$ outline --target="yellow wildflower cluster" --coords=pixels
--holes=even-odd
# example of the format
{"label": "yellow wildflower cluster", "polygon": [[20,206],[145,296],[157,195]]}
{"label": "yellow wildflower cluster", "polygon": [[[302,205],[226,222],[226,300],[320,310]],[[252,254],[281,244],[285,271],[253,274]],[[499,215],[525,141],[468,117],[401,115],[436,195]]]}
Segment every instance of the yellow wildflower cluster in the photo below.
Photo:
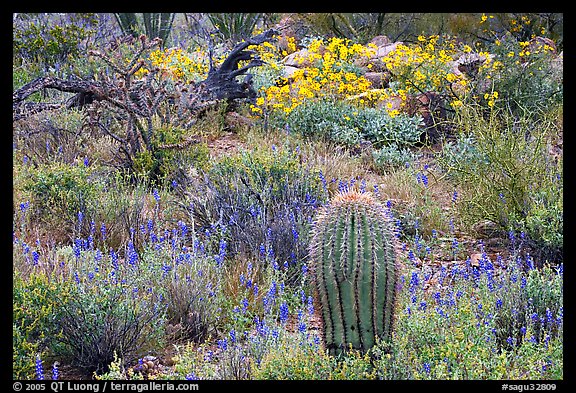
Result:
{"label": "yellow wildflower cluster", "polygon": [[[454,57],[457,53],[457,48],[454,40],[446,37],[441,41],[439,35],[425,36],[420,35],[418,39],[418,44],[411,45],[401,44],[393,51],[382,59],[388,69],[399,83],[398,91],[405,102],[406,94],[418,94],[423,92],[432,91],[442,93],[451,91],[451,85],[458,84],[464,87],[468,86],[464,76],[456,73],[452,70]],[[464,52],[470,52],[471,48],[464,47]]]}
{"label": "yellow wildflower cluster", "polygon": [[[201,79],[206,76],[209,69],[207,58],[207,54],[203,51],[196,51],[191,54],[185,53],[182,49],[176,48],[170,48],[163,50],[157,50],[150,53],[149,57],[150,63],[152,68],[159,68],[162,76],[170,78],[174,80],[179,80],[188,81]],[[143,68],[135,75],[140,77],[148,73],[149,69]]]}
{"label": "yellow wildflower cluster", "polygon": [[484,94],[484,98],[487,102],[487,105],[492,108],[495,104],[495,100],[497,99],[499,95],[497,91],[493,91],[492,93],[486,93]]}
{"label": "yellow wildflower cluster", "polygon": [[308,45],[307,50],[302,52],[295,60],[304,66],[290,75],[290,82],[286,77],[283,84],[263,88],[255,106],[251,106],[254,113],[261,113],[263,107],[288,113],[292,111],[306,100],[320,98],[328,96],[337,99],[345,99],[366,92],[371,88],[371,84],[358,70],[353,64],[355,60],[362,56],[368,57],[374,52],[371,48],[358,44],[352,44],[349,39],[333,38],[326,42],[322,39],[315,39]]}

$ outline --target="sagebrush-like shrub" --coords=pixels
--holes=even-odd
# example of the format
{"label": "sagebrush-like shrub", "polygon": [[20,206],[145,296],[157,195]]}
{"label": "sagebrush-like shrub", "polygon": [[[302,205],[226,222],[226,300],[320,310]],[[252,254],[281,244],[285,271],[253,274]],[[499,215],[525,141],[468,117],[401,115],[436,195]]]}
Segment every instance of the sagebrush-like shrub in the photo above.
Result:
{"label": "sagebrush-like shrub", "polygon": [[562,155],[555,159],[549,154],[551,137],[555,134],[557,126],[547,119],[536,121],[533,117],[516,119],[499,111],[495,111],[486,119],[474,108],[470,107],[468,111],[461,111],[463,129],[457,144],[447,143],[439,159],[441,166],[463,191],[461,200],[458,205],[459,212],[465,222],[472,224],[481,220],[489,220],[497,224],[502,231],[524,232],[530,245],[540,249],[539,261],[562,261],[563,209]]}
{"label": "sagebrush-like shrub", "polygon": [[51,275],[35,270],[25,275],[16,270],[13,275],[13,379],[30,379],[34,377],[36,355],[53,354],[58,348],[58,340],[61,334],[54,316],[61,302],[66,302],[72,292],[70,282],[59,280],[56,275]]}
{"label": "sagebrush-like shrub", "polygon": [[266,263],[289,267],[296,275],[306,254],[305,246],[311,218],[317,206],[323,203],[324,197],[321,186],[313,170],[300,163],[298,152],[289,148],[275,147],[273,151],[259,150],[252,152],[243,152],[236,156],[224,158],[213,166],[196,189],[189,188],[188,197],[198,233],[222,233],[226,242],[225,251],[232,254],[248,255]]}
{"label": "sagebrush-like shrub", "polygon": [[375,108],[365,107],[360,107],[341,101],[327,99],[323,100],[308,100],[297,107],[287,115],[283,115],[274,121],[278,128],[284,128],[288,131],[310,137],[333,142],[347,146],[354,146],[365,140],[370,142],[377,148],[394,144],[398,146],[410,146],[419,142],[422,133],[420,116],[411,117],[405,114],[391,116],[387,111]]}
{"label": "sagebrush-like shrub", "polygon": [[24,180],[23,190],[30,194],[30,202],[34,209],[32,213],[36,219],[43,221],[58,232],[64,229],[69,233],[73,233],[78,230],[76,225],[79,212],[83,213],[88,220],[96,215],[96,209],[103,186],[98,177],[94,176],[95,172],[93,168],[80,163],[72,165],[56,162],[52,164],[40,167],[33,171],[29,171],[29,177]]}

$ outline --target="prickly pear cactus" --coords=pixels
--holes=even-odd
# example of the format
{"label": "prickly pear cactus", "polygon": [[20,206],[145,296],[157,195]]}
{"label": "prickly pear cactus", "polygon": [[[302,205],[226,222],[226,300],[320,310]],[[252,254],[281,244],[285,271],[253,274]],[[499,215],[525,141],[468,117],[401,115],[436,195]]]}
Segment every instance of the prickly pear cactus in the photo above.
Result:
{"label": "prickly pear cactus", "polygon": [[388,218],[384,206],[369,193],[346,191],[335,196],[329,205],[325,207],[318,213],[313,227],[310,253],[317,291],[322,313],[325,344],[331,354],[338,354],[350,346],[363,352],[367,351],[376,343],[376,337],[390,339],[392,329],[397,277],[397,272],[393,228]]}

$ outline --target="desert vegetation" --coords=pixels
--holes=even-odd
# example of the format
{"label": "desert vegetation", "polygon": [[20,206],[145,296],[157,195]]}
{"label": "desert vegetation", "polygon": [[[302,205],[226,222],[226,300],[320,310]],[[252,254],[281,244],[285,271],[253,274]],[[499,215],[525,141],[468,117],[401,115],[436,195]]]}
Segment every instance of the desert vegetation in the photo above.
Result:
{"label": "desert vegetation", "polygon": [[13,14],[13,379],[182,380],[186,379],[253,380],[413,380],[563,380],[563,15],[554,13],[460,14],[161,14],[36,14]]}

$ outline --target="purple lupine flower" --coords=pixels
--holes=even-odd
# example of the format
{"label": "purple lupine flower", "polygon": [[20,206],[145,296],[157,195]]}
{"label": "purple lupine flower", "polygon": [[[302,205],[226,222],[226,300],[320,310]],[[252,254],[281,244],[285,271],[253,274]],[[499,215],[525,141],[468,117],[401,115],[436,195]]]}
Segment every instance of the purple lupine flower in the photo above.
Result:
{"label": "purple lupine flower", "polygon": [[23,203],[20,203],[20,209],[22,213],[25,213],[28,208],[29,208],[30,204],[30,203],[31,202],[27,201]]}
{"label": "purple lupine flower", "polygon": [[56,362],[53,364],[52,371],[52,380],[57,380],[59,379],[59,375],[58,362]]}
{"label": "purple lupine flower", "polygon": [[133,266],[137,263],[138,257],[138,255],[135,249],[134,245],[131,240],[128,244],[128,263]]}
{"label": "purple lupine flower", "polygon": [[157,203],[161,200],[159,199],[161,199],[157,188],[154,188],[153,191],[153,196]]}
{"label": "purple lupine flower", "polygon": [[227,340],[226,338],[223,339],[219,339],[217,343],[219,348],[224,351],[228,349]]}
{"label": "purple lupine flower", "polygon": [[299,234],[295,226],[292,226],[292,233],[294,241],[294,242],[298,242],[299,236]]}
{"label": "purple lupine flower", "polygon": [[306,322],[300,321],[298,325],[298,331],[301,333],[305,333],[307,331],[307,327],[305,323]]}
{"label": "purple lupine flower", "polygon": [[261,257],[265,257],[266,253],[266,249],[264,244],[260,244],[259,249],[260,255]]}
{"label": "purple lupine flower", "polygon": [[311,317],[314,313],[314,309],[313,298],[312,296],[308,296],[307,303],[308,309],[308,313]]}
{"label": "purple lupine flower", "polygon": [[33,251],[32,254],[33,262],[33,266],[37,266],[39,261],[39,253],[35,251]]}
{"label": "purple lupine flower", "polygon": [[421,176],[421,180],[424,186],[427,187],[428,185],[428,178],[426,174],[422,173]]}
{"label": "purple lupine flower", "polygon": [[525,276],[522,276],[521,279],[521,289],[524,289],[525,288],[527,284],[527,280]]}
{"label": "purple lupine flower", "polygon": [[548,308],[546,308],[546,320],[548,324],[551,324],[553,321],[553,315],[550,309]]}
{"label": "purple lupine flower", "polygon": [[412,292],[418,287],[419,283],[418,273],[416,272],[412,272],[410,283],[410,291]]}
{"label": "purple lupine flower", "polygon": [[430,374],[431,370],[431,367],[429,363],[424,363],[423,366],[424,371],[426,374]]}
{"label": "purple lupine flower", "polygon": [[111,261],[113,269],[117,270],[119,266],[118,263],[118,257],[114,250],[111,250],[110,253]]}
{"label": "purple lupine flower", "polygon": [[219,268],[222,264],[226,255],[226,251],[227,243],[224,239],[220,239],[219,248],[219,252],[217,256],[215,256],[215,259],[217,263],[217,265]]}
{"label": "purple lupine flower", "polygon": [[281,323],[285,323],[287,321],[289,312],[288,306],[286,302],[283,302],[280,306],[280,321]]}
{"label": "purple lupine flower", "polygon": [[408,253],[408,259],[413,263],[415,263],[416,262],[416,258],[414,252],[410,249]]}
{"label": "purple lupine flower", "polygon": [[327,182],[321,170],[319,172],[319,177],[320,179],[324,190],[327,191]]}
{"label": "purple lupine flower", "polygon": [[35,369],[37,380],[43,380],[45,379],[44,374],[44,370],[42,361],[39,354],[38,356],[37,354],[35,365]]}
{"label": "purple lupine flower", "polygon": [[106,226],[104,222],[103,224],[102,222],[100,230],[103,241],[105,241],[106,240],[107,232]]}

